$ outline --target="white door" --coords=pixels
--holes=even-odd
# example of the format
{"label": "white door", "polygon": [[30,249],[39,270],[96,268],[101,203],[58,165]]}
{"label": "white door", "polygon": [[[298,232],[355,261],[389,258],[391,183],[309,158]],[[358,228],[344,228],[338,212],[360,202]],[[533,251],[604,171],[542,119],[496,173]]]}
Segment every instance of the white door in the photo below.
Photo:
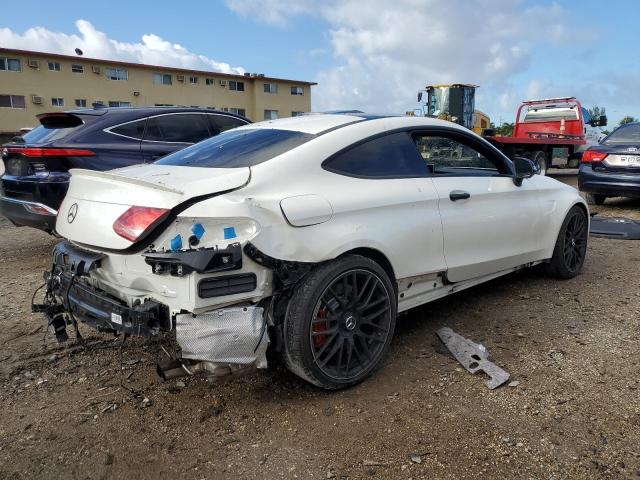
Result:
{"label": "white door", "polygon": [[439,210],[442,221],[447,278],[454,283],[500,271],[539,259],[543,248],[539,233],[542,219],[536,190],[530,180],[524,180],[521,186],[516,186],[511,175],[511,166],[507,159],[480,140],[469,135],[460,133],[445,136],[426,133],[414,136],[420,152],[432,171],[434,185],[439,197]]}

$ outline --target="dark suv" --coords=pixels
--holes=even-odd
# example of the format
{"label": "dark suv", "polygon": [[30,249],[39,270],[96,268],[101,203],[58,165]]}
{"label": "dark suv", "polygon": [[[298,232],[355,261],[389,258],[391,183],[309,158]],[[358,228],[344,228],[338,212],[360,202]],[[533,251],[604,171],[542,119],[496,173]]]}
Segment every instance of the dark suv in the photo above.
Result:
{"label": "dark suv", "polygon": [[195,108],[148,107],[144,108],[101,108],[41,114],[37,116],[41,125],[21,137],[16,137],[2,148],[2,156],[5,166],[5,173],[1,178],[0,201],[0,213],[19,226],[29,226],[52,232],[55,226],[57,210],[67,191],[71,167],[103,171],[140,163],[152,162],[165,155],[230,129],[250,123],[246,118],[226,112]]}

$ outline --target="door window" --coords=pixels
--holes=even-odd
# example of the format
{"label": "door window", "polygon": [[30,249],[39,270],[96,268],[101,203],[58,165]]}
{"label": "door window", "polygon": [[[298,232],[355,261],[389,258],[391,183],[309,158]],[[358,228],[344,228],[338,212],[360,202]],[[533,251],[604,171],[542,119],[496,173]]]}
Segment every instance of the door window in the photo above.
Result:
{"label": "door window", "polygon": [[461,176],[494,175],[502,173],[500,166],[496,160],[457,140],[441,136],[423,135],[419,134],[414,137],[420,155],[430,171],[435,175]]}
{"label": "door window", "polygon": [[149,141],[171,142],[178,143],[196,143],[209,137],[210,135],[206,118],[200,114],[174,114],[172,115],[163,115],[149,118],[145,135],[144,140]]}
{"label": "door window", "polygon": [[337,154],[323,163],[323,168],[333,172],[349,176],[368,178],[386,178],[421,177],[429,175],[425,162],[421,161],[409,134],[405,132],[400,132],[379,137],[359,144]]}

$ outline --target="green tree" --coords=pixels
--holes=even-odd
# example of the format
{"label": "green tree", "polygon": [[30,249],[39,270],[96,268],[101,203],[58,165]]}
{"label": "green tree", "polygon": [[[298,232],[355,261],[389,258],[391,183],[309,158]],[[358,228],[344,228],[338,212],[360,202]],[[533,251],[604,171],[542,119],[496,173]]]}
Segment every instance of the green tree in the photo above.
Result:
{"label": "green tree", "polygon": [[590,115],[593,119],[597,119],[601,116],[606,114],[605,107],[604,107],[595,106],[588,109]]}
{"label": "green tree", "polygon": [[630,123],[637,122],[638,120],[639,119],[627,115],[620,120],[619,124],[620,126],[623,125]]}
{"label": "green tree", "polygon": [[495,127],[495,131],[497,136],[512,136],[514,127],[514,123],[512,123],[504,122],[502,125]]}

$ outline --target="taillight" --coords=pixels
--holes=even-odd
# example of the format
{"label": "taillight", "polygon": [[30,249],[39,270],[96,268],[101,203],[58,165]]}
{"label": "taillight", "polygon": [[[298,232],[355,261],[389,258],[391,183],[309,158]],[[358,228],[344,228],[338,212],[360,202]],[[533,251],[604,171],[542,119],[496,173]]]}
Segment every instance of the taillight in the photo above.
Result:
{"label": "taillight", "polygon": [[119,217],[113,224],[113,230],[120,236],[132,242],[136,241],[146,232],[156,225],[166,217],[171,210],[167,209],[137,206],[132,206]]}
{"label": "taillight", "polygon": [[592,150],[588,150],[582,153],[581,163],[591,163],[600,162],[604,160],[608,155],[607,153],[600,152]]}
{"label": "taillight", "polygon": [[95,156],[93,151],[85,149],[61,148],[43,148],[21,147],[7,147],[5,152],[10,153],[21,154],[28,157],[61,157],[72,156],[76,157]]}

